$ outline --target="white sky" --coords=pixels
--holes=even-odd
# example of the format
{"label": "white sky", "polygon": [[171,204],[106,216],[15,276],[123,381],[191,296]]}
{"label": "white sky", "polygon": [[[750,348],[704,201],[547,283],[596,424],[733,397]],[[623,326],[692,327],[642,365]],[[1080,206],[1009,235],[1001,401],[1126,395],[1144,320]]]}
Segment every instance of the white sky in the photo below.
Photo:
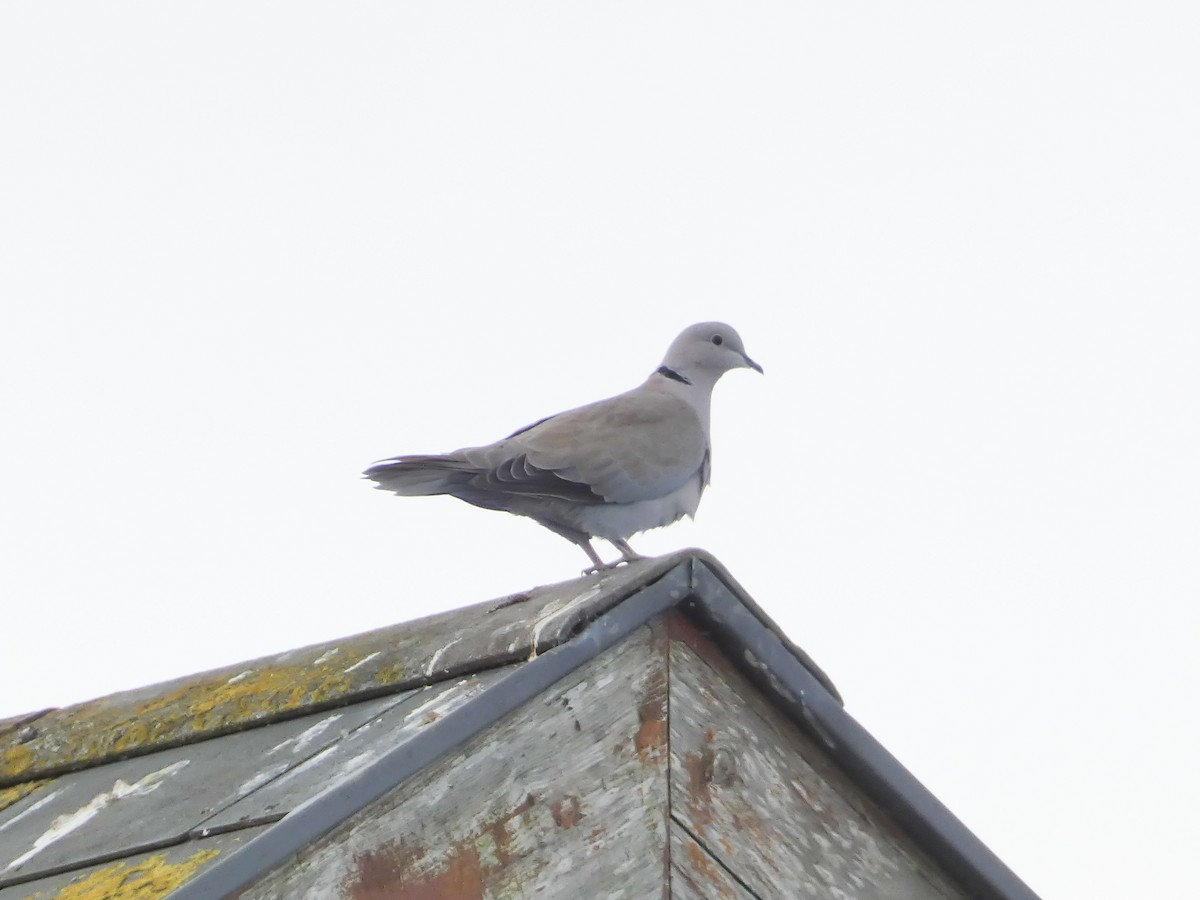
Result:
{"label": "white sky", "polygon": [[1200,623],[1200,275],[1200,6],[1194,3],[505,3],[5,3],[0,17],[0,716],[71,702],[569,578],[587,562],[578,549],[534,524],[441,498],[402,500],[371,491],[357,473],[377,457],[488,442],[534,419],[638,384],[682,326],[711,317],[731,321],[768,374],[732,373],[715,393],[714,478],[697,519],[632,541],[645,554],[699,544],[720,557],[777,621],[833,675],[854,714],[1045,898],[1177,897],[1195,878]]}

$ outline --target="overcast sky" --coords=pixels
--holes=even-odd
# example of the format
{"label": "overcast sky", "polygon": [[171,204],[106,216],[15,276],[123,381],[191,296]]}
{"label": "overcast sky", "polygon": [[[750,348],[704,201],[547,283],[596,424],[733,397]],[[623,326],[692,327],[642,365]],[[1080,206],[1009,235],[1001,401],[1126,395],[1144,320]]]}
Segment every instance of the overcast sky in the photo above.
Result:
{"label": "overcast sky", "polygon": [[699,545],[714,553],[840,686],[850,711],[1045,898],[1176,897],[1195,880],[1200,600],[1200,5],[1193,3],[505,3],[19,3],[0,6],[0,716],[68,703],[570,578],[587,562],[577,548],[529,522],[441,498],[402,500],[370,490],[358,472],[378,457],[491,442],[526,422],[639,384],[683,326],[713,317],[733,323],[767,376],[735,371],[715,391],[713,480],[696,520],[632,540],[643,554]]}

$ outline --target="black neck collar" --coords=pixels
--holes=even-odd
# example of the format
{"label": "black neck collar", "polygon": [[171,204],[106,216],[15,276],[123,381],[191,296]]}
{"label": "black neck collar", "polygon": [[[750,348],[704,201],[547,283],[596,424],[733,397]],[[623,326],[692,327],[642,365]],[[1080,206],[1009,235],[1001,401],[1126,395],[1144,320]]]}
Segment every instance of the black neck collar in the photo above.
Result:
{"label": "black neck collar", "polygon": [[692,383],[689,379],[680,373],[664,365],[657,369],[656,373],[673,380],[686,384],[691,385]]}

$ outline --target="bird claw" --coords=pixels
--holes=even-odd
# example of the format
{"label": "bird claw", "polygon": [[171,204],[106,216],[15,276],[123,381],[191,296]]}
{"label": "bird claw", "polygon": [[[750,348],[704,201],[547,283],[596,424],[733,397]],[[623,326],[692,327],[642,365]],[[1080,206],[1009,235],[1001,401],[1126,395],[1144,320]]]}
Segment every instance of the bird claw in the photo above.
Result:
{"label": "bird claw", "polygon": [[609,563],[603,563],[585,568],[581,575],[588,576],[612,570],[624,564],[628,564],[629,560],[624,559],[620,559]]}
{"label": "bird claw", "polygon": [[622,566],[627,566],[635,562],[646,560],[650,557],[634,554],[631,556],[624,556],[617,560],[611,562],[594,565],[582,570],[582,575],[587,576],[613,570]]}

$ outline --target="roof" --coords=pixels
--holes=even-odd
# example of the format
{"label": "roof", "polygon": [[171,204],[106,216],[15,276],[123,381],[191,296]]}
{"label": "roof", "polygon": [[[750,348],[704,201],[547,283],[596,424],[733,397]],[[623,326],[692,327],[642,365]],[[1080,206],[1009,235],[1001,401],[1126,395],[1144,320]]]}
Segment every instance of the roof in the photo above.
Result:
{"label": "roof", "polygon": [[134,883],[146,897],[215,898],[234,892],[668,609],[677,609],[697,623],[782,711],[817,740],[858,785],[975,897],[1034,898],[1034,894],[847,713],[832,682],[801,649],[791,643],[717,561],[701,551],[686,551],[418,620],[68,707],[0,721],[0,899],[114,897]]}

